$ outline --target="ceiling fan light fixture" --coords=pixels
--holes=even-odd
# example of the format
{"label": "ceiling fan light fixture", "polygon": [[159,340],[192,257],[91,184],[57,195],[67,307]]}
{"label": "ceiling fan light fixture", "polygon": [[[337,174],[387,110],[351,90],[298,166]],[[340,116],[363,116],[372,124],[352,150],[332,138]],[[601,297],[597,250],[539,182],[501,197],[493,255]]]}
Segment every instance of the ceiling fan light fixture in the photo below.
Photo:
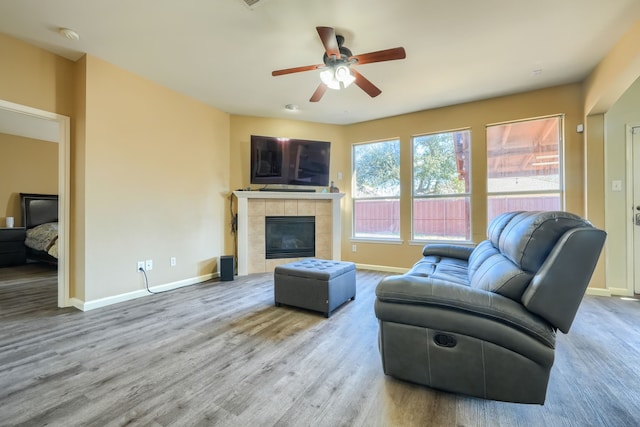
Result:
{"label": "ceiling fan light fixture", "polygon": [[330,67],[320,72],[320,78],[324,84],[331,89],[338,90],[345,88],[355,81],[355,78],[352,73],[348,66],[344,65],[339,65],[334,67]]}
{"label": "ceiling fan light fixture", "polygon": [[351,72],[348,66],[344,65],[339,65],[341,66],[336,67],[334,75],[336,80],[341,83],[345,88],[355,81],[355,78]]}
{"label": "ceiling fan light fixture", "polygon": [[333,68],[328,68],[320,72],[320,76],[321,80],[325,85],[331,89],[336,90],[340,90],[340,85],[339,81],[335,79],[335,74]]}

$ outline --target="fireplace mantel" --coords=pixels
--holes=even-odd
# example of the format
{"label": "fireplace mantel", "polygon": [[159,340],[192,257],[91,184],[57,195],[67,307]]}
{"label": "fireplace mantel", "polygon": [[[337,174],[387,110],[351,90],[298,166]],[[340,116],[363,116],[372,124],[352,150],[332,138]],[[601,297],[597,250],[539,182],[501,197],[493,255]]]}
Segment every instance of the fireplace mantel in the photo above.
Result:
{"label": "fireplace mantel", "polygon": [[[242,276],[258,270],[250,269],[250,260],[256,256],[252,253],[253,249],[252,243],[257,239],[262,239],[263,236],[250,236],[250,209],[249,204],[250,200],[264,201],[272,206],[278,207],[278,201],[282,201],[284,205],[296,208],[289,212],[284,212],[285,215],[297,216],[297,202],[306,209],[310,208],[309,202],[321,201],[330,202],[330,212],[326,212],[331,219],[331,228],[329,232],[331,241],[326,258],[337,260],[341,260],[341,233],[340,202],[345,193],[296,192],[254,191],[233,191],[238,202],[237,209],[238,271],[238,275]],[[282,259],[280,263],[294,261],[291,259]],[[261,216],[266,216],[267,212],[263,212]],[[271,271],[268,267],[263,271]],[[299,214],[308,214],[308,212],[303,212]]]}

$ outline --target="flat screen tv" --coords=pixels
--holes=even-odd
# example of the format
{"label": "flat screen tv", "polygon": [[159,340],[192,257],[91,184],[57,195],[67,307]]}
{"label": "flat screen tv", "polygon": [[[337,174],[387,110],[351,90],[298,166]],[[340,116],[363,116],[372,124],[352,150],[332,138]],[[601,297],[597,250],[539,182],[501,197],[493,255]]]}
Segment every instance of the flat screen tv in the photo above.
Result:
{"label": "flat screen tv", "polygon": [[250,183],[256,185],[267,185],[272,184],[310,186],[329,186],[330,158],[330,142],[251,135],[251,172]]}

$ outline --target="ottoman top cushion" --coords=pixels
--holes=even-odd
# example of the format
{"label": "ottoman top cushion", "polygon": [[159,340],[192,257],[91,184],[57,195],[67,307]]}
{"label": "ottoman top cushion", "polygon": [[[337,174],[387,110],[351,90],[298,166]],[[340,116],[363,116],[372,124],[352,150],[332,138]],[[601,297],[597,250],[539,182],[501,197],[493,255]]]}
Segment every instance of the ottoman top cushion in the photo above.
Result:
{"label": "ottoman top cushion", "polygon": [[316,259],[310,258],[274,267],[274,273],[279,274],[316,279],[321,280],[329,280],[333,278],[355,269],[355,264],[351,262],[347,262]]}

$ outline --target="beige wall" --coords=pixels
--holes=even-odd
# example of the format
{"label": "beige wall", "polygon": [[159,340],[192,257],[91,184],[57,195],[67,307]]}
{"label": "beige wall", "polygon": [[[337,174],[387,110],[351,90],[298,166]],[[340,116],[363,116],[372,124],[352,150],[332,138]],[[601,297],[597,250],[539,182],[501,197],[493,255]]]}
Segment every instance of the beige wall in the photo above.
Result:
{"label": "beige wall", "polygon": [[[86,97],[84,135],[84,187],[76,202],[84,199],[84,278],[85,300],[90,301],[138,290],[144,287],[141,274],[136,271],[136,261],[150,259],[154,261],[153,270],[148,272],[150,285],[166,284],[216,272],[218,257],[224,254],[224,222],[230,183],[229,150],[229,116],[225,113],[130,73],[92,56],[86,56]],[[177,266],[170,267],[170,257],[177,257]]]}
{"label": "beige wall", "polygon": [[0,99],[67,116],[72,116],[73,107],[74,63],[68,60],[0,33],[0,56],[2,63],[0,67]]}
{"label": "beige wall", "polygon": [[57,194],[58,188],[58,145],[55,143],[0,133],[0,228],[5,225],[5,217],[12,215],[15,219],[15,226],[22,226],[21,210],[19,193]]}

